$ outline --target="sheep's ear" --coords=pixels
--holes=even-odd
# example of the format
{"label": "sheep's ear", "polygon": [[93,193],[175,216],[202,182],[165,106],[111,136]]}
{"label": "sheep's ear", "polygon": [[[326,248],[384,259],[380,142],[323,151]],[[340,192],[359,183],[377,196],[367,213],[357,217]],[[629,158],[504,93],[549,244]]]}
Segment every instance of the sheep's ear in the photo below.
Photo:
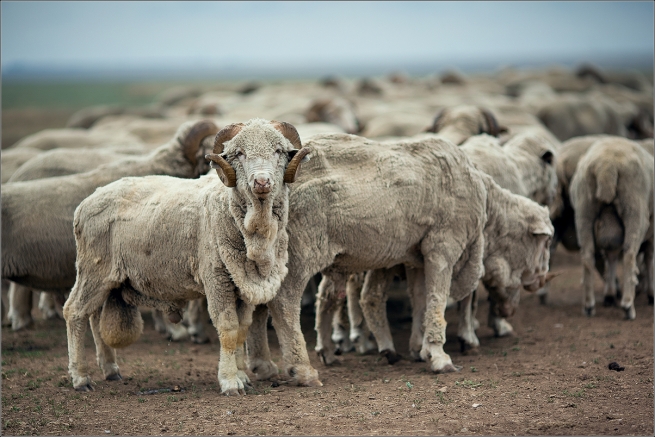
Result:
{"label": "sheep's ear", "polygon": [[286,183],[291,183],[295,182],[298,173],[300,169],[300,164],[306,162],[310,160],[310,155],[309,157],[310,149],[308,148],[303,148],[290,151],[289,154],[290,160],[285,172],[283,181]]}
{"label": "sheep's ear", "polygon": [[546,151],[541,157],[542,160],[548,164],[551,164],[552,166],[554,155],[553,157],[553,153],[550,151]]}
{"label": "sheep's ear", "polygon": [[553,232],[546,224],[542,222],[537,222],[539,223],[534,223],[529,226],[529,231],[532,235],[536,236],[540,236],[540,235],[552,237],[553,233]]}
{"label": "sheep's ear", "polygon": [[231,188],[236,186],[236,173],[234,169],[225,159],[222,155],[216,154],[208,154],[204,157],[210,161],[210,167],[216,170],[220,180],[224,183],[224,185]]}

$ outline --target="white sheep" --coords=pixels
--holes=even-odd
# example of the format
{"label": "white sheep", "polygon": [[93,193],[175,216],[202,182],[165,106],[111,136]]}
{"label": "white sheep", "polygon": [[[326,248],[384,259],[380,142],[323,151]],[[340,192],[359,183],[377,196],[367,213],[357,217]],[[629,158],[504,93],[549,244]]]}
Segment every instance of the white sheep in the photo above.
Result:
{"label": "white sheep", "polygon": [[596,243],[594,234],[599,232],[595,223],[599,217],[603,220],[607,220],[603,213],[617,216],[623,228],[623,238],[605,243],[604,254],[607,258],[610,271],[606,277],[613,286],[615,265],[621,257],[623,268],[623,276],[621,282],[622,297],[620,305],[624,310],[627,319],[634,319],[636,315],[634,304],[635,287],[638,282],[637,255],[641,247],[645,245],[644,256],[648,296],[653,296],[653,174],[654,168],[652,156],[638,144],[629,140],[620,138],[603,138],[594,142],[586,153],[580,159],[570,185],[570,199],[575,215],[575,226],[580,247],[583,266],[583,287],[584,291],[583,312],[590,316],[595,314],[595,300],[593,286],[593,271],[596,261]]}
{"label": "white sheep", "polygon": [[139,332],[137,304],[156,305],[177,319],[183,302],[206,296],[210,315],[218,331],[221,345],[218,379],[224,394],[244,394],[249,381],[246,374],[243,348],[254,305],[267,303],[274,297],[287,272],[288,184],[294,181],[301,162],[310,151],[302,148],[298,134],[289,123],[252,119],[248,123],[228,125],[216,135],[213,154],[208,155],[221,180],[211,174],[194,181],[162,176],[122,179],[99,189],[80,204],[75,213],[74,225],[77,248],[77,279],[64,308],[69,342],[69,370],[76,390],[86,391],[92,389],[84,357],[84,334],[89,316],[96,346],[98,362],[106,379],[121,379],[113,347],[123,347],[134,341]]}
{"label": "white sheep", "polygon": [[[28,288],[58,292],[68,292],[75,282],[75,243],[72,231],[73,212],[80,202],[97,188],[125,176],[161,174],[187,178],[194,178],[210,170],[203,157],[208,144],[203,145],[203,139],[213,135],[219,130],[213,122],[204,121],[196,123],[190,122],[183,124],[174,138],[147,155],[127,157],[121,160],[108,163],[88,172],[64,176],[4,184],[2,192],[2,277]],[[22,310],[12,311],[14,329],[19,329],[31,323],[31,315],[22,304]],[[20,295],[25,293],[15,290]]]}

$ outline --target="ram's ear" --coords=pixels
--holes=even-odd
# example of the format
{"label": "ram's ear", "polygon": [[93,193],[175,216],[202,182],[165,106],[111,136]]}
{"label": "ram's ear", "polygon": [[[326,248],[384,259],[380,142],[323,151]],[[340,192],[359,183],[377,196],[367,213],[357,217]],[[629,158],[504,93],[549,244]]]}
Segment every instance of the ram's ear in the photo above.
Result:
{"label": "ram's ear", "polygon": [[210,167],[216,170],[220,180],[224,183],[224,185],[231,188],[236,186],[236,173],[234,169],[225,159],[224,155],[214,154],[208,154],[204,157],[210,161]]}
{"label": "ram's ear", "polygon": [[290,160],[284,175],[283,183],[291,183],[295,182],[298,173],[300,169],[300,164],[309,161],[310,157],[310,149],[305,147],[305,148],[293,150],[289,152]]}

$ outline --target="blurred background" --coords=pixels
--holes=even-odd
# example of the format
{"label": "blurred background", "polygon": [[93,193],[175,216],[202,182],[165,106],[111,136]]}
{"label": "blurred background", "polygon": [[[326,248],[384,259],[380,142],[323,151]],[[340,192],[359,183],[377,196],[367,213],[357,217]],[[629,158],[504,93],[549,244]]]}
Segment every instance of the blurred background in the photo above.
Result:
{"label": "blurred background", "polygon": [[506,68],[574,67],[586,62],[607,69],[632,69],[653,77],[653,2],[300,2],[1,2],[2,117],[2,148],[8,147],[23,136],[47,127],[62,127],[73,112],[89,105],[108,104],[142,105],[150,103],[162,91],[175,85],[193,83],[206,84],[252,81],[314,80],[331,74],[346,77],[380,76],[399,71],[416,78],[454,69],[465,74],[496,71]]}

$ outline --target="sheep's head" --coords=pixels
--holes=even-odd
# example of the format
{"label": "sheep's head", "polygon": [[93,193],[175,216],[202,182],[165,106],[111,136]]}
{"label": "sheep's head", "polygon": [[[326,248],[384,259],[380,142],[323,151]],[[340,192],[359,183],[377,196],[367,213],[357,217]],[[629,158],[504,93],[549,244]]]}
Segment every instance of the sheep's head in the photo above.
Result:
{"label": "sheep's head", "polygon": [[507,229],[507,235],[504,242],[499,238],[498,245],[489,249],[491,255],[485,261],[486,276],[484,282],[495,304],[493,310],[499,317],[508,317],[512,315],[517,307],[521,288],[531,291],[536,291],[541,288],[555,276],[549,272],[550,247],[554,232],[553,224],[549,221],[549,210],[526,198],[517,195],[518,205],[512,208],[515,212],[508,212],[508,214],[520,214],[519,219],[511,221],[511,229]]}
{"label": "sheep's head", "polygon": [[301,163],[309,159],[308,155],[309,150],[302,147],[299,135],[295,128],[291,124],[284,122],[254,119],[246,123],[237,123],[224,127],[215,137],[213,153],[206,155],[206,159],[210,160],[212,168],[215,168],[221,181],[228,187],[237,187],[240,183],[246,186],[257,197],[264,198],[284,183],[290,183],[294,182]]}
{"label": "sheep's head", "polygon": [[442,109],[436,116],[431,127],[425,131],[435,133],[440,133],[455,143],[459,145],[471,136],[486,133],[493,136],[498,137],[498,135],[507,131],[507,129],[499,126],[497,120],[489,110],[475,106],[467,105],[463,105]]}

